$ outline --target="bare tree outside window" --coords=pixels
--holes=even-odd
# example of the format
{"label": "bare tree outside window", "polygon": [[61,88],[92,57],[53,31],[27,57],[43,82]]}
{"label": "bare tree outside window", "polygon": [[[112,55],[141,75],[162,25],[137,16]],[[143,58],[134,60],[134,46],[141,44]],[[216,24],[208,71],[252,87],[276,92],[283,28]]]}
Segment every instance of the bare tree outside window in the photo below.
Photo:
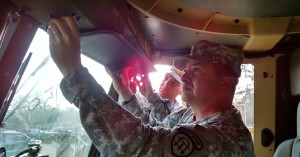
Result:
{"label": "bare tree outside window", "polygon": [[254,66],[251,64],[242,64],[241,67],[242,72],[239,81],[238,85],[237,85],[235,94],[233,102],[236,107],[240,110],[244,122],[249,129],[253,136],[254,122]]}

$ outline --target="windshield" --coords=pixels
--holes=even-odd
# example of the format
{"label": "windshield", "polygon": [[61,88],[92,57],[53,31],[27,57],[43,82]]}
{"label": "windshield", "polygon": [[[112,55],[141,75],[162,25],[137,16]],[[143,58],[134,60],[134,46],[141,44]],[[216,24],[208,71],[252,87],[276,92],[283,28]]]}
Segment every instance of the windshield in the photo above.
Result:
{"label": "windshield", "polygon": [[[32,56],[24,74],[19,84],[13,99],[4,119],[3,123],[0,130],[1,146],[5,147],[7,151],[7,156],[14,156],[27,148],[29,143],[41,143],[42,147],[41,154],[48,155],[51,157],[59,156],[78,157],[82,157],[87,156],[91,145],[91,142],[85,131],[82,127],[79,116],[79,111],[75,106],[64,99],[59,87],[60,82],[63,76],[55,65],[50,56],[48,38],[47,33],[42,30],[38,30],[27,53],[27,57],[32,51]],[[111,83],[111,79],[107,74],[103,66],[82,55],[82,64],[89,69],[89,71],[103,88],[108,92]]]}

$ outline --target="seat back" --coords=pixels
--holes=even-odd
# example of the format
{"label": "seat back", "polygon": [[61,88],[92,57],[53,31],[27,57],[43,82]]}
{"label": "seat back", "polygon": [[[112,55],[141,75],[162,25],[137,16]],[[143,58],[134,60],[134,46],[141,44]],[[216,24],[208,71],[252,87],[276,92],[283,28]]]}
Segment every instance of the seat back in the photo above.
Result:
{"label": "seat back", "polygon": [[300,157],[300,103],[298,104],[297,115],[297,137],[294,139],[290,139],[283,142],[278,146],[275,152],[274,157]]}
{"label": "seat back", "polygon": [[298,104],[297,115],[297,136],[294,141],[292,153],[292,157],[300,157],[300,103]]}

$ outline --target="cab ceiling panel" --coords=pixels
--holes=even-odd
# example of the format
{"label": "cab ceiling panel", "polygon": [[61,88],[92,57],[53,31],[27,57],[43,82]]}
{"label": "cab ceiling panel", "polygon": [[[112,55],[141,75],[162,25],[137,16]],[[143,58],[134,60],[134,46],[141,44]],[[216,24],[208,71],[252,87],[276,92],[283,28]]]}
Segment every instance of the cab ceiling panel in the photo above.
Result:
{"label": "cab ceiling panel", "polygon": [[124,31],[123,25],[119,23],[127,19],[127,12],[128,8],[126,3],[124,1],[116,0],[54,0],[10,0],[13,2],[25,13],[40,22],[44,28],[47,28],[48,23],[51,17],[57,17],[74,14],[72,15],[79,21],[78,25],[81,31],[85,32],[98,29],[104,29],[108,28],[112,30],[120,32]]}
{"label": "cab ceiling panel", "polygon": [[249,38],[243,46],[243,51],[254,52],[263,52],[272,50],[275,46],[286,34],[299,33],[300,31],[299,19],[300,11],[300,1],[292,0],[280,1],[266,0],[262,1],[258,0],[180,0],[127,0],[128,3],[148,16],[153,16],[161,21],[182,29],[186,29],[201,33],[208,33],[218,35],[222,34],[221,37],[224,35],[245,36],[249,36]]}
{"label": "cab ceiling panel", "polygon": [[183,4],[191,6],[198,9],[210,12],[218,13],[223,15],[240,17],[253,18],[279,17],[292,16],[300,16],[300,0],[178,0]]}
{"label": "cab ceiling panel", "polygon": [[200,40],[207,40],[227,45],[234,47],[242,48],[245,44],[249,38],[249,36],[226,34],[217,34],[205,32],[201,32],[188,29],[184,29],[175,26],[168,23],[162,22],[158,19],[154,18],[153,16],[149,16],[145,14],[138,11],[134,11],[135,18],[141,30],[144,34],[151,47],[154,47],[156,51],[157,51],[163,55],[174,55],[184,53],[189,53],[191,45],[191,43],[194,43]]}

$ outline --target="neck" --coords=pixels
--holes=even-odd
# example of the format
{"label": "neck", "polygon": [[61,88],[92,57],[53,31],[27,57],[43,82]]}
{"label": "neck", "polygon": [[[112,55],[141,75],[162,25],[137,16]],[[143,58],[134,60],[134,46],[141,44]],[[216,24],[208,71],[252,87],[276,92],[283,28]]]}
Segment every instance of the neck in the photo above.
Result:
{"label": "neck", "polygon": [[231,108],[232,104],[231,102],[227,102],[227,103],[224,102],[220,103],[220,102],[216,104],[206,104],[198,105],[200,104],[192,105],[192,104],[190,105],[194,113],[195,117],[195,121],[197,121],[207,117],[215,113],[226,110]]}
{"label": "neck", "polygon": [[176,99],[177,98],[165,98],[168,99],[170,102],[175,103]]}
{"label": "neck", "polygon": [[176,99],[171,100],[169,101],[172,102],[174,104],[176,101]]}

